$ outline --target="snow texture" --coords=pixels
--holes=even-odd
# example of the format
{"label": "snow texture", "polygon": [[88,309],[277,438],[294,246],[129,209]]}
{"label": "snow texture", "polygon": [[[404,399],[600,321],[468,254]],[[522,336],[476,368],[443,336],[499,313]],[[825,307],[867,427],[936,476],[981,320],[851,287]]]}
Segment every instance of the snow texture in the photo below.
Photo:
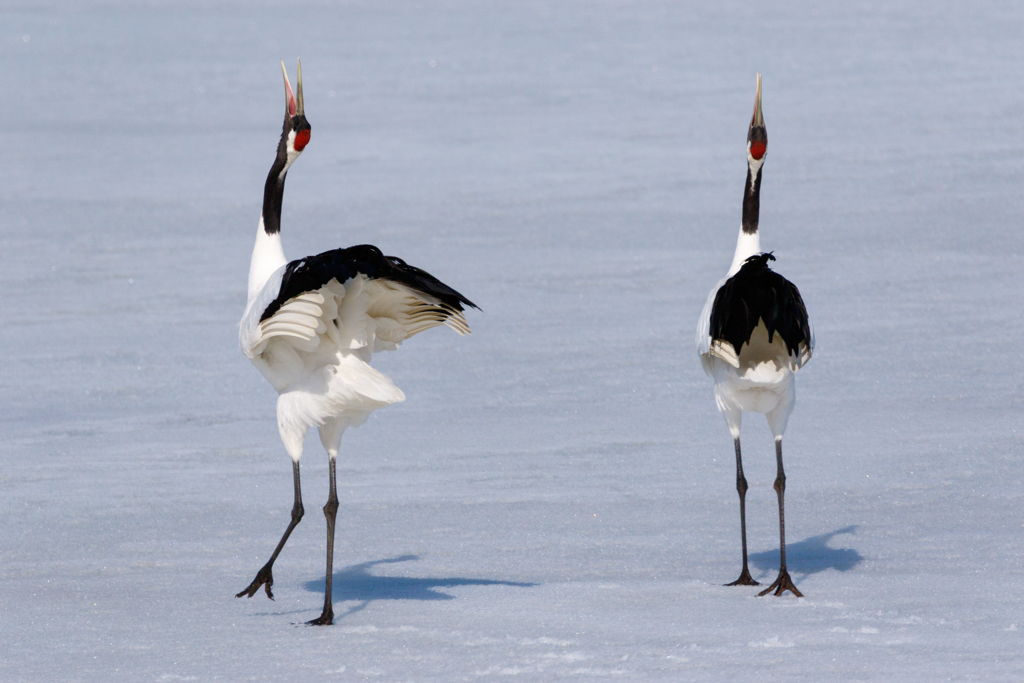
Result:
{"label": "snow texture", "polygon": [[[673,3],[555,2],[307,3],[11,2],[2,9],[0,60],[4,72],[0,324],[0,681],[1020,681],[1024,675],[1024,402],[1022,217],[1024,213],[1024,12],[1018,2]],[[303,462],[306,516],[275,566],[275,600],[234,598],[267,558],[289,518],[292,468],[276,432],[274,391],[236,347],[252,241],[284,111],[279,61],[301,57],[312,140],[287,181],[282,234],[289,257],[371,242],[452,284],[484,309],[470,314],[471,338],[435,329],[374,360],[409,397],[347,433],[341,446],[334,628],[303,627],[322,607],[327,457],[311,435]],[[728,269],[740,220],[745,137],[759,70],[769,142],[761,199],[762,246],[779,257],[774,268],[799,286],[817,330],[816,356],[798,375],[798,402],[786,436],[789,567],[806,598],[755,598],[755,589],[723,587],[741,568],[733,447],[693,348],[694,325],[709,289]],[[753,574],[770,583],[778,566],[773,442],[762,417],[750,415],[743,431]]]}

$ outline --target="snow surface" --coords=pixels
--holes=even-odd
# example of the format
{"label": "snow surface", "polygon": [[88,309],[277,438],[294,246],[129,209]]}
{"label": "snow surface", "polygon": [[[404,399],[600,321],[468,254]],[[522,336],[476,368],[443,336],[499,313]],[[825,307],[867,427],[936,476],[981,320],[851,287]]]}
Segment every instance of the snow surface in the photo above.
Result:
{"label": "snow surface", "polygon": [[[11,2],[2,9],[0,340],[0,681],[593,681],[1008,681],[1024,679],[1023,337],[1024,11],[1018,2],[673,3],[221,3]],[[410,397],[347,434],[342,445],[334,628],[302,627],[322,606],[326,457],[313,436],[303,463],[307,515],[275,566],[275,600],[234,598],[265,561],[289,519],[292,473],[275,425],[274,392],[236,348],[251,245],[284,110],[278,59],[302,56],[312,143],[290,174],[282,225],[289,257],[370,242],[436,274],[480,304],[469,339],[436,329],[375,360]],[[703,298],[728,267],[740,218],[745,135],[759,70],[770,144],[762,192],[763,247],[776,251],[776,268],[800,286],[817,329],[816,357],[798,376],[799,400],[786,437],[789,566],[806,599],[755,597],[755,589],[722,587],[739,573],[740,549],[732,445],[692,346]],[[762,417],[748,416],[744,437],[750,543],[755,577],[771,582],[778,564],[772,440]]]}

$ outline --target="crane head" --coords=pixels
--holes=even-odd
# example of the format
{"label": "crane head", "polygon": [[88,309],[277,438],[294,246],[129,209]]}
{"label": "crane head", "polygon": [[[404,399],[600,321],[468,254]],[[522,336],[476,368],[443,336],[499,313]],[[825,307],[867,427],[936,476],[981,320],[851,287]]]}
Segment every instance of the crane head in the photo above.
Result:
{"label": "crane head", "polygon": [[301,61],[298,62],[297,71],[297,96],[292,90],[284,64],[282,59],[281,64],[285,87],[286,109],[283,140],[288,149],[289,156],[301,153],[310,140],[311,127],[304,114],[303,89],[302,82]]}
{"label": "crane head", "polygon": [[758,72],[755,100],[753,114],[748,133],[747,147],[748,157],[748,163],[760,165],[763,161],[767,146],[767,135],[762,113],[761,102],[761,76]]}

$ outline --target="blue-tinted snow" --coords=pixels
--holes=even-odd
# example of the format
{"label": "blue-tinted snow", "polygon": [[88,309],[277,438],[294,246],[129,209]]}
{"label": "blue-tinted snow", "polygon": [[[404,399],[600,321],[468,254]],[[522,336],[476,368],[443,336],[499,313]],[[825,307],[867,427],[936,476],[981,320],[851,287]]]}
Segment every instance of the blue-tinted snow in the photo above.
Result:
{"label": "blue-tinted snow", "polygon": [[[19,681],[900,680],[1018,680],[1024,667],[1024,582],[1022,236],[1024,209],[1024,13],[1017,2],[714,3],[517,3],[402,4],[7,3],[0,26],[2,149],[0,452],[0,680]],[[335,574],[335,628],[303,628],[321,606],[326,461],[314,436],[303,462],[307,514],[275,567],[275,600],[233,598],[265,560],[288,520],[292,477],[275,425],[274,392],[236,349],[249,254],[284,109],[278,59],[302,57],[312,142],[289,176],[282,231],[290,257],[368,241],[431,271],[481,305],[468,339],[437,329],[376,360],[410,397],[346,435],[339,465],[341,502]],[[762,73],[769,148],[762,192],[763,247],[776,251],[776,268],[800,286],[817,329],[817,355],[798,378],[799,401],[786,438],[789,560],[805,599],[756,598],[752,589],[720,587],[740,571],[733,447],[691,344],[703,299],[729,265],[740,215],[744,143],[757,70]],[[761,416],[748,416],[744,438],[752,567],[770,582],[778,559],[772,440]]]}

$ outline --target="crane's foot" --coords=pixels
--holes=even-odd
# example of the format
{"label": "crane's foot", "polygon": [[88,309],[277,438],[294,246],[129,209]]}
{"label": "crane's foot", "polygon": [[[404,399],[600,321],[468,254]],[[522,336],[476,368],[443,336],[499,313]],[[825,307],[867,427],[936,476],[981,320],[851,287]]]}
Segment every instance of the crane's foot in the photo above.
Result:
{"label": "crane's foot", "polygon": [[268,564],[261,568],[252,582],[248,587],[236,595],[236,599],[245,596],[251,598],[256,594],[261,586],[264,586],[267,595],[272,601],[274,598],[271,590],[273,583],[271,565]]}
{"label": "crane's foot", "polygon": [[733,582],[724,585],[728,586],[757,586],[762,585],[752,578],[747,567],[745,565],[739,578]]}
{"label": "crane's foot", "polygon": [[781,596],[786,590],[790,591],[797,597],[803,597],[803,595],[796,587],[792,581],[788,572],[785,568],[782,568],[776,580],[766,589],[757,594],[763,596],[774,591],[774,596]]}
{"label": "crane's foot", "polygon": [[329,608],[324,610],[321,616],[316,619],[306,622],[307,625],[315,625],[320,626],[333,624],[333,609]]}

